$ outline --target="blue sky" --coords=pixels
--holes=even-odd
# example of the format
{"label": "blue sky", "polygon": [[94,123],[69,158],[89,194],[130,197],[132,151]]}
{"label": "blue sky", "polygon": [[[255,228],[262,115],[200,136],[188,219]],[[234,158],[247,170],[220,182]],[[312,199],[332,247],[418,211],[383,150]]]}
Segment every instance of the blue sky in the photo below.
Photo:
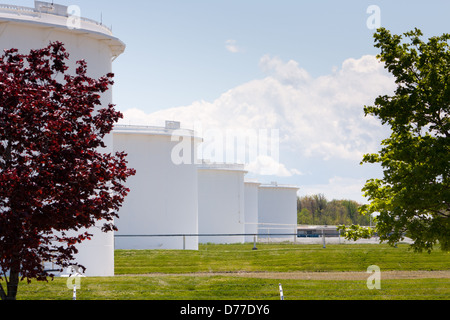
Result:
{"label": "blue sky", "polygon": [[[281,183],[296,184],[301,188],[299,194],[324,193],[327,198],[349,198],[362,202],[361,191],[364,181],[382,175],[379,166],[359,165],[363,152],[377,152],[380,140],[388,133],[372,119],[364,119],[362,112],[363,105],[371,103],[378,95],[388,93],[392,88],[392,80],[373,57],[379,52],[373,46],[373,32],[366,23],[371,14],[366,11],[371,4],[380,8],[381,25],[398,34],[419,27],[427,37],[450,32],[450,2],[442,0],[416,1],[374,1],[350,0],[346,1],[230,0],[162,0],[154,1],[58,0],[59,4],[80,6],[83,17],[104,21],[127,46],[126,52],[115,61],[113,67],[115,73],[114,102],[125,114],[127,123],[144,122],[149,125],[160,124],[161,119],[177,120],[189,125],[198,119],[225,129],[229,127],[243,127],[280,129],[280,160],[284,172],[278,176],[254,176],[263,182],[277,180]],[[10,1],[4,3],[33,7],[32,0]]]}

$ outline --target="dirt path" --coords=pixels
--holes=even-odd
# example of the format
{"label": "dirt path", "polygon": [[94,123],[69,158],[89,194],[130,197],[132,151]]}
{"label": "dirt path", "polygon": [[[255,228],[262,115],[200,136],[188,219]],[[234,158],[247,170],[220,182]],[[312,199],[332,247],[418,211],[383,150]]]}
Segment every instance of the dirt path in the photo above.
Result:
{"label": "dirt path", "polygon": [[[370,274],[364,272],[293,272],[289,273],[251,273],[242,275],[245,277],[249,277],[281,279],[328,280],[366,280]],[[450,278],[450,271],[382,271],[381,274],[382,279],[409,279],[432,278]]]}
{"label": "dirt path", "polygon": [[[278,272],[231,272],[229,273],[198,273],[176,274],[164,274],[158,273],[135,275],[118,275],[121,276],[133,276],[152,277],[175,276],[221,276],[240,277],[251,278],[274,279],[284,279],[307,280],[366,280],[370,274],[363,272]],[[406,279],[441,278],[450,278],[450,270],[444,271],[381,271],[381,279]]]}

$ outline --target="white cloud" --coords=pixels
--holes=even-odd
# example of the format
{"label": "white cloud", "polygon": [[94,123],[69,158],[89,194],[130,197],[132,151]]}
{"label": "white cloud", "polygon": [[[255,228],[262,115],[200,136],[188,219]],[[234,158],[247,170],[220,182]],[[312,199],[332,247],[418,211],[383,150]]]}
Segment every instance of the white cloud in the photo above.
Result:
{"label": "white cloud", "polygon": [[[121,123],[131,124],[164,125],[165,120],[179,120],[184,128],[191,128],[200,122],[203,129],[225,130],[264,129],[278,129],[280,134],[280,144],[287,150],[299,150],[303,157],[359,161],[364,153],[377,151],[381,140],[386,137],[387,132],[378,121],[368,117],[364,117],[363,106],[371,104],[378,95],[390,93],[394,88],[394,83],[392,78],[374,56],[364,56],[358,59],[351,58],[343,62],[341,67],[324,76],[313,78],[293,60],[287,62],[266,55],[261,58],[260,67],[268,75],[264,78],[250,81],[229,90],[212,102],[197,101],[188,106],[179,107],[148,114],[136,109],[124,110],[125,119]],[[294,174],[293,169],[288,169],[281,164],[277,174],[286,176]],[[261,171],[261,163],[249,167]]]}
{"label": "white cloud", "polygon": [[230,39],[225,41],[225,47],[229,52],[233,53],[237,53],[241,51],[241,50],[237,45],[237,44],[236,40]]}
{"label": "white cloud", "polygon": [[299,67],[298,62],[291,60],[286,63],[277,57],[273,58],[268,55],[264,55],[260,60],[259,66],[264,72],[284,84],[291,85],[298,85],[303,84],[311,80],[311,78],[307,71]]}
{"label": "white cloud", "polygon": [[287,169],[285,166],[269,156],[258,156],[255,160],[247,164],[245,168],[250,172],[254,174],[261,175],[266,175],[282,177],[290,177],[294,175],[303,175],[300,171],[296,169]]}

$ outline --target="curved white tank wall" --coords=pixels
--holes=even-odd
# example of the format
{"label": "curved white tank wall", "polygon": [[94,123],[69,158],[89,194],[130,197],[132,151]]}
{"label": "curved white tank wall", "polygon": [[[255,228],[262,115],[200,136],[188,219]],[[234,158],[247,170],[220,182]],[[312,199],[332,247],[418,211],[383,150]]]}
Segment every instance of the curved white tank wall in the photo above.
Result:
{"label": "curved white tank wall", "polygon": [[244,184],[245,208],[245,232],[246,236],[245,238],[245,242],[254,242],[254,235],[258,235],[258,197],[259,187],[261,183],[252,181],[245,181]]}
{"label": "curved white tank wall", "polygon": [[200,243],[242,243],[246,240],[244,239],[245,227],[244,204],[244,167],[240,165],[214,164],[203,164],[198,167],[198,195],[199,199],[198,224],[199,234],[204,235],[219,234],[239,234],[239,236],[202,236],[198,239]]}
{"label": "curved white tank wall", "polygon": [[278,185],[275,183],[264,185],[259,185],[258,200],[258,210],[259,234],[263,235],[268,233],[273,234],[289,234],[289,236],[285,236],[279,235],[273,237],[275,238],[293,237],[296,233],[297,221],[297,195],[298,187],[285,185]]}
{"label": "curved white tank wall", "polygon": [[[179,235],[183,234],[194,235],[198,234],[198,198],[196,156],[196,146],[199,141],[191,131],[186,131],[182,137],[178,137],[176,129],[152,127],[116,126],[113,132],[114,151],[125,151],[127,155],[128,165],[136,170],[136,175],[128,179],[127,184],[130,191],[119,213],[119,217],[116,221],[117,229],[115,243],[115,249],[177,249],[198,250],[198,238],[194,236],[188,236],[184,238],[180,236],[140,237],[135,235]],[[173,151],[178,156],[179,147],[183,145],[187,148],[191,148],[191,154],[184,153],[189,159],[181,164],[176,164],[172,157]],[[175,141],[171,141],[174,134]],[[134,234],[136,237],[127,237]]]}
{"label": "curved white tank wall", "polygon": [[[85,19],[80,19],[79,29],[68,29],[68,17],[63,14],[67,11],[67,7],[49,3],[36,2],[35,8],[28,8],[11,5],[0,5],[0,50],[15,48],[22,53],[29,53],[30,49],[37,49],[45,47],[51,42],[56,41],[62,42],[70,55],[69,68],[68,72],[75,73],[75,62],[82,59],[86,60],[88,67],[88,76],[97,78],[112,72],[112,61],[125,50],[125,44],[113,36],[110,30],[93,21]],[[112,232],[105,234],[98,231],[98,227],[88,231],[96,235],[92,239],[79,246],[79,252],[76,256],[76,261],[86,267],[86,276],[114,276],[114,236]],[[102,105],[106,106],[112,102],[112,90],[108,90],[102,97]],[[104,141],[109,146],[105,152],[110,152],[112,143],[111,136]]]}

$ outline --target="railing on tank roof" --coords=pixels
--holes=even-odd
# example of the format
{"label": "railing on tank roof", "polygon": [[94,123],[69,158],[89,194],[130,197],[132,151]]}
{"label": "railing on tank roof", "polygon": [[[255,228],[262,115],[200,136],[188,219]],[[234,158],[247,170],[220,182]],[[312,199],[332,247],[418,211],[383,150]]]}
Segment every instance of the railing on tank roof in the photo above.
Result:
{"label": "railing on tank roof", "polygon": [[245,171],[245,164],[239,163],[237,163],[215,162],[210,160],[204,159],[202,159],[200,165],[199,163],[199,168],[202,169],[214,169],[227,170],[225,169],[234,170]]}
{"label": "railing on tank roof", "polygon": [[32,8],[20,6],[5,4],[0,4],[0,12],[11,13],[15,13],[19,15],[26,14],[24,15],[39,16],[39,12],[36,12],[34,8]]}
{"label": "railing on tank roof", "polygon": [[[38,17],[42,17],[42,13],[51,15],[62,16],[60,15],[54,14],[40,11],[35,8],[5,4],[0,4],[0,13],[14,13],[20,16],[24,15],[25,16]],[[95,20],[87,18],[81,17],[79,17],[80,20],[87,23],[90,23],[103,28],[109,32],[110,33],[112,33],[112,26],[111,28]]]}
{"label": "railing on tank roof", "polygon": [[173,128],[155,126],[137,125],[132,125],[118,124],[114,126],[114,131],[130,131],[151,132],[169,134],[173,134],[175,130],[178,132],[176,133],[184,132],[185,134],[195,136],[195,132],[194,130],[178,128],[179,129],[171,129]]}

